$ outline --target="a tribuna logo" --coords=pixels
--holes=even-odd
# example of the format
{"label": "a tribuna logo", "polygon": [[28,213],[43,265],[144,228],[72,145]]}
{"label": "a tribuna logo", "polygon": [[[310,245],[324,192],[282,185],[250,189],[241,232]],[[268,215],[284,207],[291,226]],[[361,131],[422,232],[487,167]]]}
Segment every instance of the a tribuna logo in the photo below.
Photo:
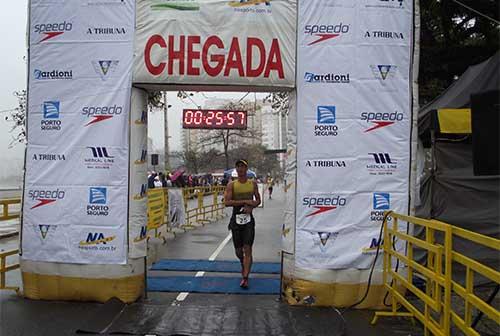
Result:
{"label": "a tribuna logo", "polygon": [[122,35],[126,34],[126,29],[122,27],[104,27],[106,28],[98,27],[87,28],[87,34],[90,35]]}
{"label": "a tribuna logo", "polygon": [[396,40],[403,40],[405,39],[403,33],[401,32],[381,31],[367,31],[364,37],[366,38],[370,38]]}
{"label": "a tribuna logo", "polygon": [[65,80],[72,79],[73,75],[72,70],[58,70],[44,71],[39,69],[35,69],[34,72],[34,78],[38,80],[55,80],[60,79]]}
{"label": "a tribuna logo", "polygon": [[32,156],[33,161],[65,161],[66,159],[65,155],[63,154],[33,154],[33,158]]}
{"label": "a tribuna logo", "polygon": [[331,168],[346,168],[346,162],[341,160],[342,161],[332,160],[309,160],[306,162],[306,166],[309,167]]}

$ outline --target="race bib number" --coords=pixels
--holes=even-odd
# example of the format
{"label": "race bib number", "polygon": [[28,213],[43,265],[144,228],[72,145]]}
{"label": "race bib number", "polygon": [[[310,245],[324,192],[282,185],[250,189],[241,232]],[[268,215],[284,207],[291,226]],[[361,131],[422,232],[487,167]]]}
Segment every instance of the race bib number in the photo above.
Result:
{"label": "race bib number", "polygon": [[244,225],[249,223],[251,220],[251,216],[248,214],[237,214],[236,217],[236,224],[240,225]]}

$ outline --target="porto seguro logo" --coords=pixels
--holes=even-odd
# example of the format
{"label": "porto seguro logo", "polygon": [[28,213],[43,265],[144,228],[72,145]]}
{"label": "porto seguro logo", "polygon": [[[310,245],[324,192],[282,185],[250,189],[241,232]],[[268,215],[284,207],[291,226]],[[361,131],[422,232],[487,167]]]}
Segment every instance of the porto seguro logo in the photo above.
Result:
{"label": "porto seguro logo", "polygon": [[61,120],[59,120],[60,114],[60,101],[45,101],[42,106],[43,110],[43,118],[40,123],[40,129],[43,131],[60,131],[62,126]]}
{"label": "porto seguro logo", "polygon": [[87,206],[87,216],[109,216],[109,206],[107,206],[107,188],[103,187],[89,187],[89,203]]}
{"label": "porto seguro logo", "polygon": [[371,221],[382,221],[384,217],[384,211],[389,210],[390,210],[391,207],[390,202],[390,194],[388,193],[376,192],[377,193],[373,193],[373,211],[371,211],[370,218]]}
{"label": "porto seguro logo", "polygon": [[336,124],[336,106],[317,106],[316,113],[317,119],[317,123],[314,127],[314,137],[333,137],[338,135],[339,129]]}

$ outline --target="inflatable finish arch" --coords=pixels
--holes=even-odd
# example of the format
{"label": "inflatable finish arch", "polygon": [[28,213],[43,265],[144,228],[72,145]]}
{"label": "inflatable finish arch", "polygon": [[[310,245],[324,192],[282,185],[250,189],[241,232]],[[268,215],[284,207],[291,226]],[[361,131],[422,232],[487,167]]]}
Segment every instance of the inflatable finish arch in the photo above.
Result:
{"label": "inflatable finish arch", "polygon": [[[290,114],[287,170],[288,196],[282,233],[284,257],[284,292],[289,303],[344,306],[354,303],[364,292],[375,249],[379,245],[378,234],[383,211],[391,208],[405,214],[411,211],[413,176],[413,93],[417,73],[414,64],[416,5],[408,0],[40,0],[31,0],[29,29],[28,142],[23,204],[21,265],[26,296],[34,299],[89,300],[105,301],[114,295],[127,302],[137,300],[144,288],[144,258],[146,254],[146,215],[147,90],[167,90],[290,91]],[[384,294],[381,286],[380,265],[376,265],[373,289],[363,306],[376,307]]]}

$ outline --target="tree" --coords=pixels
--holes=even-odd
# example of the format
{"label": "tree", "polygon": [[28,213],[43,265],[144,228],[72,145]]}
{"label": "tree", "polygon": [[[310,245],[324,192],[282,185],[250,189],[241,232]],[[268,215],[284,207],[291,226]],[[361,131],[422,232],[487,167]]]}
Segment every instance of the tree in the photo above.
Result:
{"label": "tree", "polygon": [[266,148],[260,144],[255,144],[251,145],[242,146],[234,148],[229,151],[229,156],[232,162],[234,162],[239,159],[243,158],[247,159],[251,168],[255,169],[258,175],[265,175],[269,173],[274,176],[281,175],[279,161],[276,154],[265,154]]}
{"label": "tree", "polygon": [[26,116],[27,90],[22,90],[20,91],[15,91],[14,94],[18,100],[18,106],[11,112],[10,116],[5,117],[5,120],[9,121],[13,123],[10,133],[15,133],[9,147],[10,148],[19,143],[26,143],[26,129],[25,124]]}
{"label": "tree", "polygon": [[288,115],[289,111],[289,93],[288,91],[284,92],[275,92],[269,93],[269,95],[264,98],[264,102],[270,102],[273,110],[274,111],[281,114],[281,116],[285,116]]}
{"label": "tree", "polygon": [[176,153],[183,162],[185,167],[188,172],[196,174],[206,172],[212,170],[214,166],[220,165],[220,162],[218,162],[222,154],[214,149],[210,149],[209,151],[202,151],[198,148],[192,149]]}
{"label": "tree", "polygon": [[[222,145],[222,153],[225,159],[225,168],[230,169],[230,160],[229,151],[230,147],[237,147],[246,139],[258,140],[259,144],[260,142],[261,133],[257,130],[252,128],[245,129],[247,130],[229,129],[199,131],[203,133],[200,138],[199,144],[206,147]],[[222,109],[231,110],[243,110],[248,111],[247,118],[254,117],[259,110],[263,107],[255,102],[244,101],[235,103],[231,102],[222,107]]]}
{"label": "tree", "polygon": [[[471,65],[479,63],[490,57],[500,49],[500,29],[499,24],[451,0],[442,1],[434,0],[420,0],[421,16],[421,48],[419,78],[420,103],[423,105],[435,98]],[[464,4],[479,12],[484,14],[496,21],[500,21],[500,6],[498,0],[459,0]]]}

